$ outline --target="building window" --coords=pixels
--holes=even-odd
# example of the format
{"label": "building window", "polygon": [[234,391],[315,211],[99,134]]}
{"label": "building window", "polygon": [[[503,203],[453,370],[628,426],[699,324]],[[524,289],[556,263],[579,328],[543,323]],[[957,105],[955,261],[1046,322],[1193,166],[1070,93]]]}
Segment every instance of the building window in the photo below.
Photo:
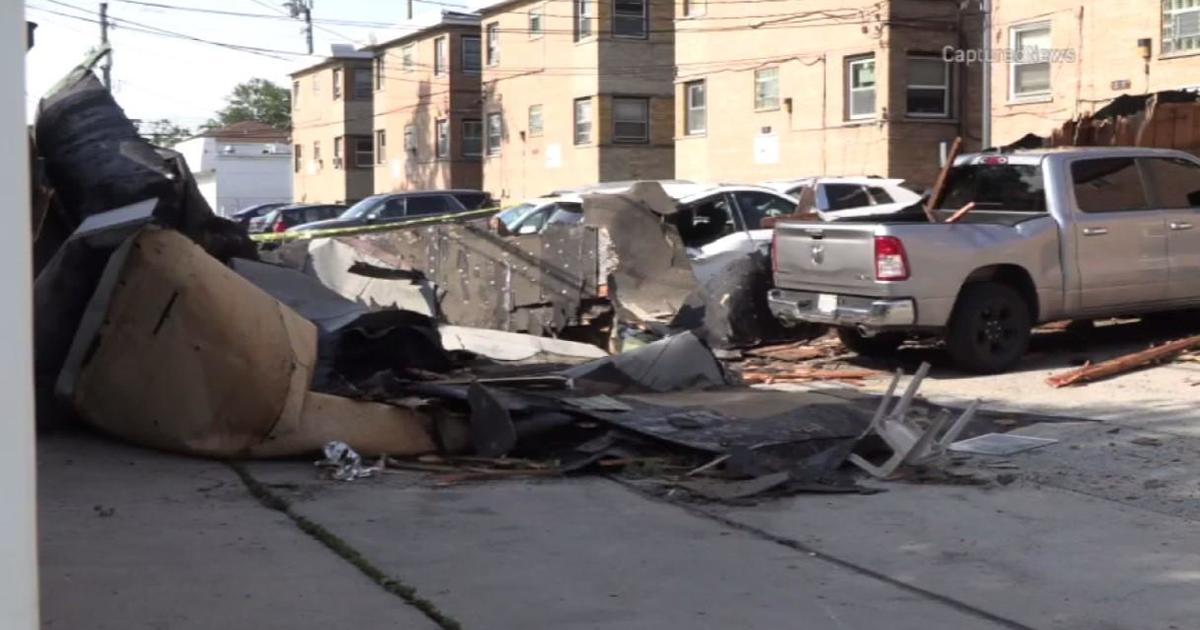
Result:
{"label": "building window", "polygon": [[434,66],[433,71],[435,76],[445,74],[447,71],[446,65],[447,61],[447,47],[446,36],[442,36],[434,39]]}
{"label": "building window", "polygon": [[847,59],[847,119],[854,120],[868,119],[876,117],[876,94],[875,61],[873,56],[853,58]]}
{"label": "building window", "polygon": [[321,149],[319,141],[313,141],[313,156],[312,158],[318,169],[319,168],[323,168]]}
{"label": "building window", "polygon": [[386,130],[375,130],[375,156],[377,164],[386,164]]}
{"label": "building window", "polygon": [[574,144],[579,145],[587,144],[591,142],[592,129],[592,103],[590,97],[576,99],[574,102]]}
{"label": "building window", "polygon": [[691,17],[704,15],[706,11],[706,0],[682,0],[682,12],[684,17]]}
{"label": "building window", "polygon": [[1014,99],[1043,97],[1051,94],[1049,49],[1051,41],[1051,29],[1048,23],[1014,26],[1011,30],[1011,45],[1014,51],[1014,60],[1010,66],[1010,95]]}
{"label": "building window", "polygon": [[464,72],[473,74],[481,72],[481,59],[480,38],[476,35],[465,35],[460,38],[461,54],[461,63]]}
{"label": "building window", "polygon": [[486,65],[491,66],[496,65],[499,61],[499,26],[498,22],[492,22],[486,26],[485,32],[486,36]]}
{"label": "building window", "polygon": [[613,0],[613,35],[619,37],[645,38],[647,34],[647,23],[648,15],[647,0]]}
{"label": "building window", "polygon": [[333,147],[334,152],[333,157],[333,169],[342,169],[343,165],[343,151],[344,137],[335,137]]}
{"label": "building window", "polygon": [[685,97],[685,129],[687,135],[703,134],[706,130],[706,83],[702,80],[684,83]]}
{"label": "building window", "polygon": [[403,136],[403,150],[410,152],[415,153],[417,149],[416,132],[415,125],[409,124],[404,127]]}
{"label": "building window", "polygon": [[496,155],[500,154],[502,135],[502,121],[500,113],[489,113],[487,116],[487,144],[486,149],[488,155]]}
{"label": "building window", "polygon": [[542,104],[530,106],[528,112],[528,132],[529,136],[534,137],[541,136],[543,131]]}
{"label": "building window", "polygon": [[613,136],[614,142],[625,143],[649,143],[649,98],[613,97]]}
{"label": "building window", "polygon": [[366,168],[371,166],[374,162],[374,146],[371,137],[355,137],[353,140],[353,146],[354,152],[352,165],[356,168]]}
{"label": "building window", "polygon": [[375,58],[374,65],[375,89],[378,90],[382,90],[384,85],[385,69],[385,58],[383,54]]}
{"label": "building window", "polygon": [[415,63],[415,44],[408,44],[401,48],[402,72],[409,72],[413,71]]}
{"label": "building window", "polygon": [[1162,35],[1161,52],[1165,54],[1191,52],[1200,51],[1200,1],[1194,0],[1164,0],[1162,11]]}
{"label": "building window", "polygon": [[302,150],[302,145],[296,143],[293,150],[294,164],[294,173],[301,173],[303,161]]}
{"label": "building window", "polygon": [[543,32],[542,24],[543,20],[543,9],[539,7],[540,8],[530,9],[528,15],[528,28],[530,39],[535,39],[542,36]]}
{"label": "building window", "polygon": [[947,118],[951,116],[951,88],[949,64],[940,57],[924,56],[908,58],[908,79],[906,97],[906,112],[909,117],[935,118]]}
{"label": "building window", "polygon": [[342,68],[334,68],[332,74],[332,91],[333,97],[336,101],[342,97],[344,75]]}
{"label": "building window", "polygon": [[450,147],[449,126],[449,121],[445,119],[440,119],[435,122],[436,141],[435,144],[435,155],[439,158],[444,158],[449,156]]}
{"label": "building window", "polygon": [[592,33],[591,0],[573,0],[574,12],[574,39],[577,41],[590,37]]}
{"label": "building window", "polygon": [[299,102],[300,88],[300,81],[296,80],[297,81],[293,81],[292,92],[292,109],[298,109]]}
{"label": "building window", "polygon": [[371,70],[366,68],[357,68],[353,70],[353,91],[352,95],[354,99],[370,99],[372,96],[372,81]]}
{"label": "building window", "polygon": [[319,72],[313,76],[313,79],[311,83],[312,87],[312,93],[315,95],[320,94],[320,82]]}
{"label": "building window", "polygon": [[478,157],[482,155],[483,149],[483,126],[482,121],[478,120],[469,119],[462,121],[462,153],[464,157]]}
{"label": "building window", "polygon": [[776,67],[757,70],[754,77],[755,85],[755,91],[754,102],[756,110],[773,110],[779,108],[779,69]]}

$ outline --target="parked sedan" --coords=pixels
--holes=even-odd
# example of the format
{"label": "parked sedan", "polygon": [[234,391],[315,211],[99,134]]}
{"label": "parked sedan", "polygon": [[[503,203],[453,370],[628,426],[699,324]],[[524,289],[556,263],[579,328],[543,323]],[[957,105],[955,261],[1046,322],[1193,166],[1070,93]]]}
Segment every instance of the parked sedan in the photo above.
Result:
{"label": "parked sedan", "polygon": [[282,232],[295,226],[307,223],[335,218],[347,210],[347,206],[339,204],[296,204],[277,208],[260,217],[252,219],[248,229],[249,233]]}
{"label": "parked sedan", "polygon": [[479,190],[449,190],[382,194],[368,197],[352,206],[336,218],[302,224],[289,229],[296,230],[330,229],[401,222],[411,219],[463,212],[491,205],[490,196]]}

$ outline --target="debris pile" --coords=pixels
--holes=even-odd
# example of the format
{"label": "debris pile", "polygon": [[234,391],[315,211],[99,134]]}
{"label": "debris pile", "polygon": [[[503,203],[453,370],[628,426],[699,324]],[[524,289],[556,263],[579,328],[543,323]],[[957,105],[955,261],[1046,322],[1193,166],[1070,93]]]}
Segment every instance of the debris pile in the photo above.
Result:
{"label": "debris pile", "polygon": [[[627,193],[587,196],[584,223],[508,240],[464,223],[288,243],[261,259],[241,227],[212,214],[180,155],[148,145],[90,71],[91,58],[44,100],[36,127],[36,151],[45,164],[46,220],[36,238],[45,258],[36,278],[38,414],[73,417],[128,442],[177,453],[224,458],[292,456],[324,452],[319,467],[333,479],[349,481],[402,469],[429,472],[437,484],[619,470],[666,480],[673,490],[709,500],[738,500],[762,494],[861,491],[845,462],[867,462],[880,438],[903,455],[897,465],[931,459],[923,449],[892,440],[898,430],[942,435],[938,422],[923,430],[905,416],[921,379],[914,379],[896,411],[872,416],[873,401],[853,402],[820,393],[750,389],[745,384],[802,380],[858,381],[878,374],[868,370],[796,365],[800,359],[838,360],[842,349],[831,341],[753,350],[741,379],[718,360],[713,347],[745,347],[770,337],[774,321],[762,306],[765,260],[752,255],[733,263],[725,276],[697,283],[677,231],[666,218],[677,209],[657,184],[635,184]],[[576,327],[592,328],[590,339],[619,351],[561,338]],[[938,447],[969,420],[973,408],[936,443]]]}

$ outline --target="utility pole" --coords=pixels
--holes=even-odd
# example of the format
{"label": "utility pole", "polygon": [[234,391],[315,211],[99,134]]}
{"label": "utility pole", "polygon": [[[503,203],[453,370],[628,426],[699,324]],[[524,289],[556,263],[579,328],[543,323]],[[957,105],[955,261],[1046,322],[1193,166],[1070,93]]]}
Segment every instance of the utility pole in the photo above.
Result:
{"label": "utility pole", "polygon": [[314,48],[312,18],[311,11],[312,13],[313,0],[290,0],[283,5],[289,10],[291,17],[298,19],[303,19],[305,24],[304,34],[305,32],[308,54],[310,55],[314,53]]}
{"label": "utility pole", "polygon": [[[101,47],[105,46],[109,44],[108,32],[109,28],[108,13],[108,2],[100,2],[99,7],[99,20],[101,32]],[[107,55],[105,60],[101,68],[103,85],[111,91],[111,80],[112,52],[110,51]]]}
{"label": "utility pole", "polygon": [[992,137],[992,61],[992,0],[980,0],[983,21],[982,28],[982,70],[981,109],[981,150],[991,147]]}

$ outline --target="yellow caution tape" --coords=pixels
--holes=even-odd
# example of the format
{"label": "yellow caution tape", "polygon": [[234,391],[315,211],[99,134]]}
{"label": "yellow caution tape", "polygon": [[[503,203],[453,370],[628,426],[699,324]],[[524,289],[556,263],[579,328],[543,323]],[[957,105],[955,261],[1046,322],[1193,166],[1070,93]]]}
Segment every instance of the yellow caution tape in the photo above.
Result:
{"label": "yellow caution tape", "polygon": [[390,231],[418,225],[451,222],[459,220],[479,218],[489,216],[501,210],[499,207],[481,209],[394,222],[370,225],[334,228],[251,234],[250,240],[262,243],[302,240],[332,236],[341,236]]}

